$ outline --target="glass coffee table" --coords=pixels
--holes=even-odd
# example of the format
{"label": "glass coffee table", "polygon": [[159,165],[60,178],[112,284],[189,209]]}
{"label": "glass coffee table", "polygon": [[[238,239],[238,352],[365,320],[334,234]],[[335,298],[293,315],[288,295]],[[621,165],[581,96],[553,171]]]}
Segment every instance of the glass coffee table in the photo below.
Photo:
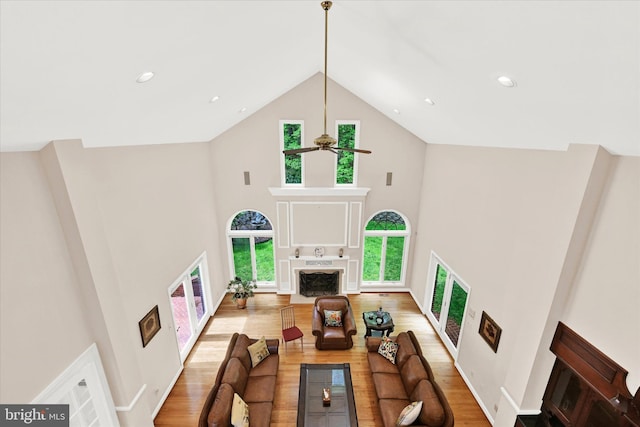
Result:
{"label": "glass coffee table", "polygon": [[[300,364],[300,380],[297,423],[297,427],[354,427],[358,424],[349,363],[341,364]],[[329,389],[330,401],[328,405],[323,400],[323,389]]]}
{"label": "glass coffee table", "polygon": [[381,332],[381,335],[384,336],[386,331],[387,338],[394,330],[394,325],[393,320],[391,316],[388,312],[384,311],[380,312],[381,314],[380,320],[378,320],[379,316],[380,316],[378,311],[371,311],[369,312],[363,312],[363,319],[365,324],[366,330],[365,337],[372,336],[372,331],[377,331]]}

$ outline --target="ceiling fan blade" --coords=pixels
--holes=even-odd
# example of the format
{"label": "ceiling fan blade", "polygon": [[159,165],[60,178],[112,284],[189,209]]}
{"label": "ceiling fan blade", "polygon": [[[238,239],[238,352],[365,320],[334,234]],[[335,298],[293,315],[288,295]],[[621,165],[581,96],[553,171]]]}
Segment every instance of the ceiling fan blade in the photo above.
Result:
{"label": "ceiling fan blade", "polygon": [[312,151],[316,151],[320,149],[320,147],[305,147],[303,148],[286,150],[282,150],[285,155],[292,155],[299,154]]}
{"label": "ceiling fan blade", "polygon": [[352,152],[367,154],[371,154],[371,151],[369,150],[352,148],[342,147],[332,147],[337,150],[341,150],[345,151]]}

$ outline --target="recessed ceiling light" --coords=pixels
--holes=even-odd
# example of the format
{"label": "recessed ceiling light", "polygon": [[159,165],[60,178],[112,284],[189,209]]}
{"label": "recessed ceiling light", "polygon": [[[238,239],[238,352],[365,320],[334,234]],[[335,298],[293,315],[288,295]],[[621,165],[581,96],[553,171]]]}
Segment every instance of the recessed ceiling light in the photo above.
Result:
{"label": "recessed ceiling light", "polygon": [[246,107],[242,107],[238,112],[240,113],[244,113],[247,109]]}
{"label": "recessed ceiling light", "polygon": [[213,103],[219,100],[220,98],[219,96],[215,96],[211,98],[209,102],[212,103]]}
{"label": "recessed ceiling light", "polygon": [[136,78],[136,82],[140,83],[144,83],[150,80],[154,77],[154,73],[152,72],[145,72],[141,74]]}
{"label": "recessed ceiling light", "polygon": [[516,86],[516,81],[506,76],[501,76],[497,79],[500,84],[506,87],[512,87]]}
{"label": "recessed ceiling light", "polygon": [[432,99],[428,98],[425,98],[424,101],[426,103],[433,106],[434,104],[435,106],[435,102]]}
{"label": "recessed ceiling light", "polygon": [[395,108],[393,110],[394,113],[399,114],[400,114],[400,113],[399,109]]}

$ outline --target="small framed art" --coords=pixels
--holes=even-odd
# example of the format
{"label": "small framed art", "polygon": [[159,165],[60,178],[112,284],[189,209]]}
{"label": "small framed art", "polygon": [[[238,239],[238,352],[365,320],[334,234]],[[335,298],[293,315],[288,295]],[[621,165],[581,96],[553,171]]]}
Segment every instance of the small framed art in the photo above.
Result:
{"label": "small framed art", "polygon": [[147,345],[160,329],[161,327],[159,316],[158,305],[157,305],[149,311],[139,322],[139,326],[143,347],[146,347]]}
{"label": "small framed art", "polygon": [[496,323],[487,313],[483,311],[482,313],[479,330],[479,333],[491,348],[496,353],[499,344],[501,333],[501,329]]}

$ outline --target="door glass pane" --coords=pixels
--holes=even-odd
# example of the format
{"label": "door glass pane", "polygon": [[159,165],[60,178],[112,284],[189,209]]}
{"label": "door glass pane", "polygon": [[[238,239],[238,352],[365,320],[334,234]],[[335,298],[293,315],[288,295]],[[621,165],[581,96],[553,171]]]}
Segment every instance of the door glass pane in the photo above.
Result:
{"label": "door glass pane", "polygon": [[447,278],[447,271],[443,267],[438,264],[437,267],[431,306],[431,311],[435,318],[439,320],[441,311],[444,293],[445,286]]}
{"label": "door glass pane", "polygon": [[384,281],[400,281],[403,261],[404,243],[405,237],[387,237],[387,244],[385,260],[384,275]]}
{"label": "door glass pane", "polygon": [[380,264],[382,248],[382,237],[365,237],[364,242],[363,278],[364,281],[379,281],[380,277]]}
{"label": "door glass pane", "polygon": [[180,351],[182,351],[192,334],[187,303],[185,295],[185,290],[184,283],[182,283],[171,293],[172,310]]}
{"label": "door glass pane", "polygon": [[275,281],[274,268],[273,241],[273,237],[255,237],[255,250],[257,274],[257,281]]}
{"label": "door glass pane", "polygon": [[454,279],[451,295],[446,325],[445,332],[453,344],[453,345],[457,347],[458,340],[466,305],[467,297],[467,293]]}
{"label": "door glass pane", "polygon": [[203,317],[206,310],[205,302],[203,293],[202,280],[199,265],[191,273],[191,283],[194,297],[194,301],[196,309],[197,322],[199,323]]}
{"label": "door glass pane", "polygon": [[250,242],[250,238],[234,238],[232,240],[235,275],[244,280],[253,280],[251,259]]}

